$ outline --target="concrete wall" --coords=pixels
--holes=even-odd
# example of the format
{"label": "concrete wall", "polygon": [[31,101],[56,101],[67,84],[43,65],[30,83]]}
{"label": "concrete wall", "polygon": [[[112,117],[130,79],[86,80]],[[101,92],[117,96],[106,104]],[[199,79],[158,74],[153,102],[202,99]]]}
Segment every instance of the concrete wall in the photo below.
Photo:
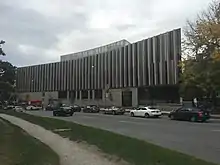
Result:
{"label": "concrete wall", "polygon": [[138,105],[138,88],[130,88],[130,91],[132,91],[132,107],[137,107]]}
{"label": "concrete wall", "polygon": [[18,98],[22,100],[41,100],[42,98],[42,92],[30,92],[28,93],[19,93]]}
{"label": "concrete wall", "polygon": [[109,91],[111,94],[111,98],[113,99],[107,98],[105,98],[105,93],[103,89],[102,95],[102,99],[95,99],[94,92],[93,90],[93,95],[91,99],[76,99],[74,103],[78,105],[92,105],[92,104],[104,107],[107,106],[121,106],[122,104],[122,90],[120,89],[110,89]]}
{"label": "concrete wall", "polygon": [[[93,90],[93,94],[92,98],[86,99],[81,100],[81,92],[79,93],[80,95],[80,99],[76,99],[73,103],[81,106],[88,105],[93,105],[91,104],[102,106],[102,107],[107,106],[117,106],[121,107],[122,105],[122,91],[126,89],[110,89],[109,92],[110,93],[109,97],[104,97],[106,96],[104,91],[103,89],[102,95],[102,99],[95,99],[94,92]],[[56,91],[54,92],[45,92],[45,96],[43,97],[43,92],[37,92],[21,93],[19,94],[19,98],[23,100],[26,100],[28,95],[28,100],[41,100],[44,98],[44,106],[47,105],[48,105],[50,97],[52,99],[58,99],[58,92]],[[130,88],[125,90],[127,90],[133,91],[132,92],[132,106],[134,106],[134,107],[138,105],[138,92],[137,88]],[[62,103],[67,104],[71,104],[70,99],[68,98],[66,99],[59,99]],[[68,96],[70,95],[68,94],[67,94]]]}
{"label": "concrete wall", "polygon": [[113,105],[121,107],[122,105],[122,89],[110,89],[111,99],[110,98],[106,99],[109,101],[107,102],[111,101]]}
{"label": "concrete wall", "polygon": [[54,91],[56,92],[45,92],[45,96],[43,98],[43,92],[34,92],[24,93],[20,93],[18,96],[19,99],[24,100],[28,100],[26,99],[31,100],[43,100],[44,98],[44,106],[47,105],[48,105],[49,101],[50,98],[54,99],[58,99],[58,92]]}

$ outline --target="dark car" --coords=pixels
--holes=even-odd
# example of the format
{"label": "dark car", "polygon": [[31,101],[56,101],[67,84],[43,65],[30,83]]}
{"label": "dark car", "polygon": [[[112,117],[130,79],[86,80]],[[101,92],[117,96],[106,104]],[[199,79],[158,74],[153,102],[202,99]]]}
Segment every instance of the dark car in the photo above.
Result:
{"label": "dark car", "polygon": [[119,108],[114,106],[109,108],[104,109],[104,114],[108,114],[119,115],[123,115],[125,113],[125,109],[123,108]]}
{"label": "dark car", "polygon": [[175,120],[186,120],[194,122],[199,121],[205,122],[206,121],[210,118],[210,112],[206,110],[199,108],[194,108],[183,107],[179,108],[173,111],[168,115],[170,119]]}
{"label": "dark car", "polygon": [[99,113],[100,109],[98,106],[94,105],[88,105],[90,106],[86,106],[83,108],[83,112],[86,113]]}
{"label": "dark car", "polygon": [[74,112],[80,112],[81,111],[81,107],[77,105],[72,105],[74,106],[71,106]]}
{"label": "dark car", "polygon": [[71,107],[67,106],[62,106],[60,107],[59,107],[53,110],[53,116],[72,116],[74,113],[73,109]]}
{"label": "dark car", "polygon": [[53,111],[55,108],[55,106],[50,104],[46,106],[45,110],[48,111]]}

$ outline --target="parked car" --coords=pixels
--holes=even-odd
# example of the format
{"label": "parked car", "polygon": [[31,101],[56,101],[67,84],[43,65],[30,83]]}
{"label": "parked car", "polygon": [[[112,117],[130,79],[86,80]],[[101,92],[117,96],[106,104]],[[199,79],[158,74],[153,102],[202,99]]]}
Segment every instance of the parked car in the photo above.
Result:
{"label": "parked car", "polygon": [[9,106],[5,106],[4,109],[5,110],[12,110],[16,107],[13,105],[7,105]]}
{"label": "parked car", "polygon": [[125,113],[125,109],[124,108],[120,108],[113,106],[109,108],[106,108],[102,111],[104,111],[104,114],[108,114],[119,115],[123,115]]}
{"label": "parked car", "polygon": [[72,116],[74,113],[73,109],[69,106],[67,106],[63,105],[63,106],[57,108],[53,110],[53,116]]}
{"label": "parked car", "polygon": [[180,108],[179,108],[175,110],[174,110],[168,115],[170,119],[175,120],[186,120],[194,122],[199,121],[205,122],[206,121],[209,119],[210,119],[210,112],[206,110],[200,108],[196,108],[192,107],[193,108],[186,107],[182,107]]}
{"label": "parked car", "polygon": [[26,107],[26,110],[39,110],[43,107],[33,106],[35,105],[30,105]]}
{"label": "parked car", "polygon": [[48,104],[45,109],[47,111],[52,111],[57,108],[53,105],[52,104]]}
{"label": "parked car", "polygon": [[80,112],[81,111],[81,107],[77,105],[72,105],[74,106],[71,106],[74,112]]}
{"label": "parked car", "polygon": [[20,106],[15,106],[14,109],[16,112],[24,112],[24,108]]}
{"label": "parked car", "polygon": [[86,113],[99,113],[100,109],[98,106],[94,105],[87,105],[89,106],[85,106],[83,109],[83,112]]}
{"label": "parked car", "polygon": [[126,107],[125,109],[125,113],[126,112],[130,113],[131,110],[135,110],[137,108],[135,107],[128,107],[130,108]]}
{"label": "parked car", "polygon": [[154,107],[150,106],[145,106],[147,107],[139,107],[130,111],[130,116],[135,117],[133,116],[145,117],[147,118],[152,117],[160,117],[162,114],[160,110]]}

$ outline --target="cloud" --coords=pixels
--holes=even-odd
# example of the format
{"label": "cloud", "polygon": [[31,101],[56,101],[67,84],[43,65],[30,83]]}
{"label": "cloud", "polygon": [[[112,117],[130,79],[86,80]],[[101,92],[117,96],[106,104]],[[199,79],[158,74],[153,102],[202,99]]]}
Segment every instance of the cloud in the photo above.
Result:
{"label": "cloud", "polygon": [[188,0],[127,0],[115,1],[117,0],[95,0],[91,1],[87,0],[27,0],[9,0],[0,2],[0,12],[1,16],[0,27],[0,39],[7,40],[4,49],[8,56],[2,58],[9,61],[18,66],[37,64],[59,60],[60,55],[89,49],[123,39],[126,39],[132,42],[158,34],[179,27],[183,27],[187,18],[193,19],[197,13],[206,7],[211,0],[196,0],[192,1]]}

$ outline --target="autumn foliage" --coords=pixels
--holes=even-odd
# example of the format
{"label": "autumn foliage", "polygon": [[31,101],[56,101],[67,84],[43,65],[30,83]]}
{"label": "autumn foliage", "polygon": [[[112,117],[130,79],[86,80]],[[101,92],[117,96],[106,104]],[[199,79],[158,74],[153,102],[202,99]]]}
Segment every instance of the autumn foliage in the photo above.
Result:
{"label": "autumn foliage", "polygon": [[184,30],[185,38],[183,45],[183,57],[185,58],[180,65],[182,66],[183,72],[181,78],[181,92],[183,96],[191,94],[190,95],[191,98],[196,97],[215,97],[217,93],[220,89],[220,3],[217,1],[213,1],[207,9],[199,14],[196,20],[192,21],[187,21],[187,25]]}

